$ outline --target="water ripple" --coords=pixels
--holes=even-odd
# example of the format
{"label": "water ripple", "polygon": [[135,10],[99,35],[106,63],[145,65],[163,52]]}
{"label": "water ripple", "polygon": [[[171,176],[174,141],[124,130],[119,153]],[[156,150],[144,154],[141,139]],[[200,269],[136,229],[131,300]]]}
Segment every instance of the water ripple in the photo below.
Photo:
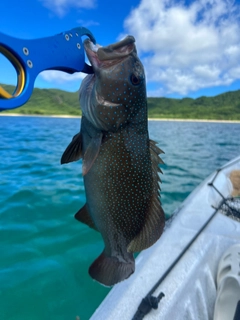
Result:
{"label": "water ripple", "polygon": [[[82,320],[87,320],[109,290],[92,281],[88,274],[88,268],[91,263],[102,251],[103,243],[99,234],[74,219],[74,214],[85,204],[85,195],[81,170],[81,161],[62,166],[60,164],[61,155],[73,137],[79,130],[79,120],[29,117],[0,117],[0,153],[1,157],[0,168],[0,248],[1,252],[0,267],[0,312],[2,320],[24,320],[75,319],[78,314]],[[150,138],[158,142],[159,147],[164,150],[161,180],[161,199],[166,215],[170,215],[197,185],[214,170],[240,153],[240,124],[149,121]]]}

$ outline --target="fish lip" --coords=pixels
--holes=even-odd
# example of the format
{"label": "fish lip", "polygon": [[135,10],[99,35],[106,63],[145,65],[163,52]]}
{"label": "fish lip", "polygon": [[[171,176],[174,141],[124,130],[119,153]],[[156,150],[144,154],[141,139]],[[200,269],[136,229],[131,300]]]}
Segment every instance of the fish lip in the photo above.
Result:
{"label": "fish lip", "polygon": [[136,51],[135,44],[135,38],[132,36],[128,36],[123,39],[117,42],[104,47],[97,44],[95,45],[89,38],[84,41],[84,47],[88,58],[94,70],[95,69],[101,67],[108,67],[113,65],[119,63],[119,61],[125,59],[131,52]]}
{"label": "fish lip", "polygon": [[90,39],[86,39],[84,42],[84,47],[88,58],[94,70],[100,63],[100,62],[97,55],[98,48],[100,47],[99,45],[95,45]]}

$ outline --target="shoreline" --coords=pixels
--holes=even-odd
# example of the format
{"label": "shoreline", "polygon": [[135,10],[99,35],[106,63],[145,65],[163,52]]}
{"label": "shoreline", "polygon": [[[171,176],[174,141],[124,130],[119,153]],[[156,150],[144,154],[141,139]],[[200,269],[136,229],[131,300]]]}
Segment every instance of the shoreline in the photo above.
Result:
{"label": "shoreline", "polygon": [[[187,122],[204,122],[223,123],[240,123],[240,120],[223,120],[203,119],[182,119],[162,118],[148,118],[149,121],[164,121]],[[40,117],[59,118],[76,118],[81,119],[81,116],[67,115],[44,115],[28,114],[8,113],[1,113],[0,111],[0,118],[1,116],[20,117]]]}

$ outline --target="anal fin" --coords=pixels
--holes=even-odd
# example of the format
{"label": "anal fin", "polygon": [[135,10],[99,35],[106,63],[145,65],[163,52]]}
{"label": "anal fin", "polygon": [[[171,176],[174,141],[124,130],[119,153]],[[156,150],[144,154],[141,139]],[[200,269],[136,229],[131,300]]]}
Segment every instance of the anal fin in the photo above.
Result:
{"label": "anal fin", "polygon": [[86,203],[75,215],[75,218],[79,221],[87,225],[91,228],[95,229],[97,232],[98,230],[95,225],[88,211]]}
{"label": "anal fin", "polygon": [[130,243],[127,248],[128,253],[129,252],[139,252],[153,245],[160,237],[163,231],[165,223],[165,219],[163,210],[160,203],[159,198],[158,200],[157,196],[153,197],[151,205],[148,211],[145,223],[143,227],[139,233]]}

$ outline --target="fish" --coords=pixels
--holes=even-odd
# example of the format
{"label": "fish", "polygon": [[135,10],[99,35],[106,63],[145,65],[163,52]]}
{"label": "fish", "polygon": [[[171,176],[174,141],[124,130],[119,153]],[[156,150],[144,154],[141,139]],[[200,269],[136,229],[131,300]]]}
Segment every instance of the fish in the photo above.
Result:
{"label": "fish", "polygon": [[164,213],[160,200],[160,179],[159,174],[161,170],[159,166],[163,162],[159,155],[163,152],[154,141],[149,138],[148,127],[147,104],[146,84],[144,68],[138,56],[134,36],[127,36],[122,40],[107,46],[94,45],[89,38],[84,41],[84,47],[88,58],[93,68],[93,74],[87,75],[83,80],[79,92],[79,97],[82,114],[80,132],[75,135],[63,154],[61,160],[62,164],[82,159],[82,171],[86,196],[86,203],[75,215],[76,219],[101,233],[105,246],[103,251],[91,265],[89,269],[90,276],[95,280],[106,286],[112,286],[130,277],[135,271],[134,253],[139,252],[153,245],[160,237],[163,231],[165,223]]}

